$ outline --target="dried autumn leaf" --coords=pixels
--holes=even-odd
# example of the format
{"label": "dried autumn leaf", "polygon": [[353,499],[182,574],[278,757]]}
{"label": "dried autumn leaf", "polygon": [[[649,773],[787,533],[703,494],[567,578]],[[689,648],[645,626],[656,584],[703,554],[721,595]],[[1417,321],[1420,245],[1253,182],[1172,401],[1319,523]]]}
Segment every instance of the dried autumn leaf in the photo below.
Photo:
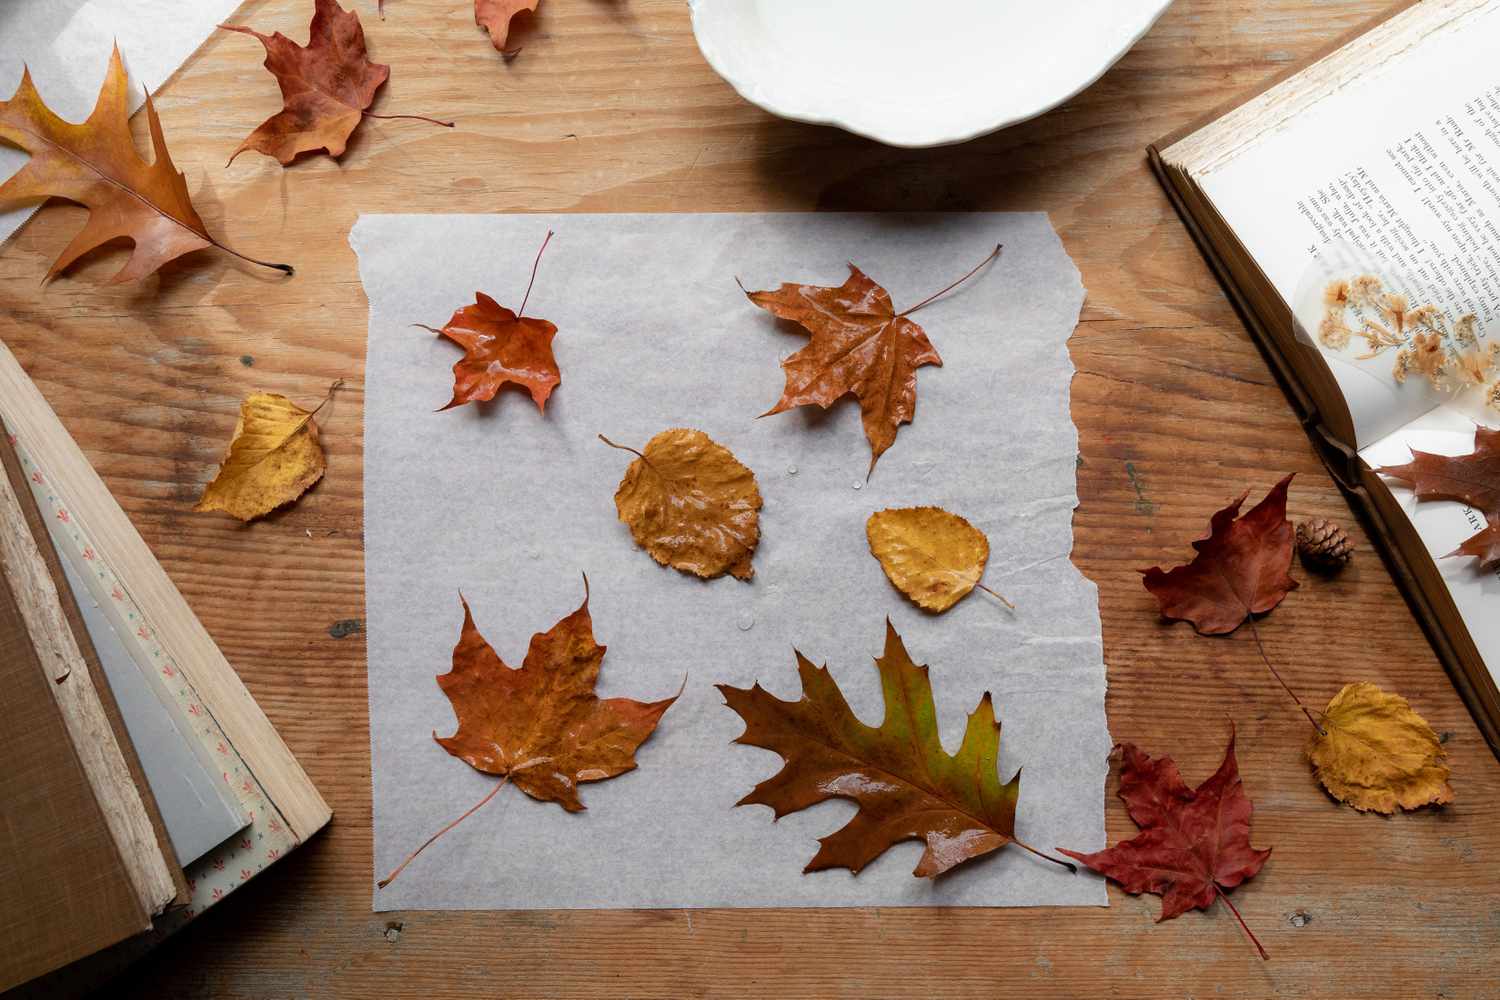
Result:
{"label": "dried autumn leaf", "polygon": [[1330,702],[1321,718],[1325,733],[1317,736],[1309,743],[1308,756],[1321,783],[1335,798],[1359,810],[1386,813],[1448,803],[1454,800],[1444,748],[1428,723],[1399,695],[1388,693],[1371,683],[1354,683],[1345,686]]}
{"label": "dried autumn leaf", "polygon": [[1010,602],[980,583],[989,554],[988,538],[964,518],[937,507],[922,506],[884,510],[873,513],[867,521],[867,538],[871,553],[877,558],[890,582],[923,609],[939,613],[948,610],[979,586],[1010,606]]}
{"label": "dried autumn leaf", "polygon": [[474,0],[475,21],[477,25],[487,30],[495,49],[505,55],[515,55],[520,49],[506,47],[512,20],[518,13],[535,11],[541,0]]}
{"label": "dried autumn leaf", "polygon": [[194,510],[198,512],[223,511],[242,521],[251,521],[297,499],[323,476],[327,464],[313,417],[319,408],[306,410],[278,393],[253,393],[242,402],[239,420],[219,472],[206,488]]}
{"label": "dried autumn leaf", "polygon": [[800,405],[816,405],[826,410],[844,395],[854,395],[860,402],[864,430],[872,450],[870,473],[881,455],[894,443],[900,425],[912,421],[916,404],[916,371],[927,364],[941,366],[942,360],[921,327],[906,317],[971,277],[1001,252],[998,246],[980,265],[953,284],[898,315],[889,293],[850,262],[850,277],[838,288],[784,283],[775,291],[744,291],[750,301],[777,317],[797,323],[811,335],[809,344],[781,362],[787,376],[783,396],[764,416],[780,413]]}
{"label": "dried autumn leaf", "polygon": [[1474,452],[1460,456],[1446,456],[1412,450],[1412,462],[1376,469],[1379,473],[1409,484],[1419,500],[1449,500],[1465,504],[1485,514],[1489,526],[1451,554],[1479,557],[1482,566],[1487,566],[1500,559],[1500,533],[1495,526],[1500,519],[1500,430],[1476,427]]}
{"label": "dried autumn leaf", "polygon": [[1252,848],[1249,837],[1253,806],[1241,783],[1234,752],[1234,732],[1219,770],[1195,790],[1188,789],[1171,757],[1152,758],[1131,744],[1123,744],[1118,794],[1141,833],[1106,850],[1089,854],[1059,849],[1114,881],[1133,896],[1147,891],[1162,896],[1161,921],[1174,918],[1192,908],[1206,909],[1221,897],[1249,936],[1263,958],[1268,956],[1225,893],[1258,873],[1271,852]]}
{"label": "dried autumn leaf", "polygon": [[[506,382],[515,383],[527,389],[539,409],[544,411],[546,401],[562,378],[551,346],[558,328],[548,321],[523,317],[500,305],[482,292],[476,292],[476,304],[458,309],[442,329],[418,325],[455,343],[466,353],[453,367],[455,384],[452,400],[441,409],[446,410],[465,403],[492,400]],[[554,233],[548,231],[531,273],[533,284],[541,255]],[[530,283],[520,308],[524,311],[531,289]]]}
{"label": "dried autumn leaf", "polygon": [[1157,598],[1164,618],[1190,621],[1199,633],[1207,635],[1233,633],[1249,616],[1273,610],[1298,583],[1288,575],[1294,546],[1294,527],[1285,514],[1290,475],[1278,483],[1256,507],[1242,517],[1238,515],[1249,491],[1212,516],[1209,534],[1192,543],[1198,553],[1191,563],[1165,572],[1156,567],[1142,571],[1146,588]]}
{"label": "dried autumn leaf", "polygon": [[128,122],[128,81],[117,46],[113,52],[95,107],[83,124],[66,123],[46,106],[26,70],[12,99],[0,103],[0,137],[31,154],[24,166],[0,187],[0,206],[55,196],[84,205],[90,211],[87,223],[49,269],[47,279],[57,275],[85,253],[116,239],[129,239],[134,245],[131,256],[112,280],[113,284],[142,278],[181,255],[213,245],[244,260],[292,274],[290,265],[261,262],[235,252],[210,235],[191,203],[184,176],[176,170],[168,152],[157,113],[148,93],[145,104],[154,157],[148,165],[135,150]]}
{"label": "dried autumn leaf", "polygon": [[570,813],[585,810],[577,791],[581,783],[606,780],[635,769],[635,751],[653,734],[663,715],[682,693],[650,704],[623,698],[599,699],[595,691],[606,647],[598,645],[593,635],[586,580],[584,604],[546,632],[533,635],[521,668],[509,668],[478,631],[466,600],[462,601],[465,619],[449,672],[436,678],[451,703],[459,726],[452,737],[433,737],[442,748],[477,770],[503,778],[483,799],[412,853],[379,887],[389,884],[423,849],[489,801],[508,782],[535,800],[557,803]]}
{"label": "dried autumn leaf", "polygon": [[369,61],[363,31],[357,12],[343,10],[335,0],[316,0],[307,46],[300,46],[279,32],[269,36],[243,25],[219,25],[223,29],[256,37],[266,49],[265,67],[278,79],[285,107],[256,128],[230,157],[230,163],[247,148],[259,151],[287,165],[303,152],[323,151],[336,158],[343,154],[348,139],[363,117],[382,119],[412,118],[450,127],[454,124],[414,115],[376,115],[367,111],[378,89],[389,79],[389,66]]}
{"label": "dried autumn leaf", "polygon": [[643,452],[616,444],[600,434],[603,443],[636,454],[614,496],[619,519],[629,526],[634,538],[657,562],[703,578],[713,578],[727,572],[744,581],[753,577],[752,558],[759,539],[758,517],[762,501],[753,472],[737,460],[731,452],[699,430],[680,428],[661,432],[651,439]]}
{"label": "dried autumn leaf", "polygon": [[736,803],[769,805],[777,818],[835,797],[858,804],[858,812],[843,828],[824,838],[805,871],[844,867],[856,874],[897,842],[921,839],[926,847],[913,874],[929,878],[1012,843],[1068,868],[1015,839],[1015,815],[1019,792],[1019,773],[1002,786],[997,775],[999,727],[988,692],[971,715],[958,754],[949,756],[941,742],[927,666],[916,666],[888,619],[884,654],[876,660],[887,710],[879,728],[867,727],[854,715],[829,672],[795,652],[803,693],[798,702],[781,701],[756,684],[749,690],[719,685],[728,706],[741,716],[747,728],[735,743],[771,750],[784,758],[784,768]]}

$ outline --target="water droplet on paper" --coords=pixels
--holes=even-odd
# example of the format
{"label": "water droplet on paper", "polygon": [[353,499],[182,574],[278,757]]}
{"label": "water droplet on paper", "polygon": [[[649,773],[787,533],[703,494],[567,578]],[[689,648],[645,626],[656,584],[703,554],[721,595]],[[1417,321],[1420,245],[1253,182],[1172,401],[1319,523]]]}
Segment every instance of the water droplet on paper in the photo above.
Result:
{"label": "water droplet on paper", "polygon": [[755,622],[753,615],[748,612],[742,612],[737,620],[737,627],[742,631],[748,631],[754,626]]}
{"label": "water droplet on paper", "polygon": [[858,480],[854,480],[852,484],[852,488],[857,491],[862,489],[863,482]]}
{"label": "water droplet on paper", "polygon": [[787,476],[793,476],[797,475],[798,471],[797,467],[794,465],[787,467]]}

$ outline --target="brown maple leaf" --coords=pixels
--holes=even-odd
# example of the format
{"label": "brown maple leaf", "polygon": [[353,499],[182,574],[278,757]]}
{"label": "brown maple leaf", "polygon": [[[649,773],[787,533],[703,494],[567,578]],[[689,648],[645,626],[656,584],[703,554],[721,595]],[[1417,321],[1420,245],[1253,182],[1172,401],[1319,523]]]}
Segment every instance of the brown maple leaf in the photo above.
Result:
{"label": "brown maple leaf", "polygon": [[[545,403],[562,378],[551,346],[558,328],[548,321],[524,317],[507,309],[482,292],[476,292],[476,304],[458,309],[442,329],[416,324],[422,328],[446,338],[462,348],[466,355],[453,366],[455,386],[452,399],[439,412],[470,402],[492,400],[505,383],[515,383],[527,389],[539,409],[545,412]],[[549,231],[538,253],[521,309],[524,313],[541,255],[554,233]]]}
{"label": "brown maple leaf", "polygon": [[183,174],[177,171],[169,155],[157,113],[148,93],[145,104],[154,157],[149,165],[135,150],[128,122],[128,81],[118,47],[114,49],[95,107],[83,125],[66,122],[46,107],[27,70],[11,100],[0,103],[0,138],[28,151],[30,158],[16,174],[0,186],[0,207],[51,196],[76,202],[89,209],[88,221],[50,268],[46,277],[51,279],[88,251],[116,239],[127,239],[134,244],[130,258],[112,280],[115,284],[145,277],[169,261],[194,250],[215,246],[247,261],[291,274],[293,267],[246,258],[211,236],[191,203]]}
{"label": "brown maple leaf", "polygon": [[279,32],[269,36],[242,25],[219,25],[223,29],[257,37],[267,51],[264,66],[278,79],[285,107],[256,128],[231,156],[229,163],[248,148],[259,151],[287,165],[303,152],[323,151],[336,158],[344,152],[348,139],[363,117],[382,119],[416,119],[452,128],[454,124],[416,115],[377,115],[367,111],[378,89],[389,79],[389,66],[369,61],[363,31],[357,12],[343,10],[335,0],[316,0],[307,46],[300,46]]}
{"label": "brown maple leaf", "polygon": [[1039,853],[1014,837],[1020,774],[1002,785],[997,774],[999,732],[990,694],[986,693],[971,716],[958,754],[949,756],[941,742],[927,666],[915,665],[888,619],[884,654],[876,659],[887,712],[880,728],[867,727],[854,715],[829,672],[795,651],[803,692],[800,700],[786,703],[756,685],[747,690],[718,685],[729,707],[741,716],[747,728],[734,742],[774,751],[784,759],[784,768],[736,803],[768,805],[778,818],[835,797],[856,802],[859,811],[843,828],[824,838],[805,871],[844,867],[856,874],[895,843],[921,839],[926,847],[913,874],[929,878],[1012,843],[1064,867],[1073,867]]}
{"label": "brown maple leaf", "polygon": [[921,327],[909,319],[909,315],[964,282],[1001,253],[999,245],[979,266],[950,286],[898,314],[889,293],[850,262],[850,277],[838,288],[784,283],[776,291],[744,291],[751,302],[780,318],[799,324],[812,336],[809,344],[781,363],[787,377],[783,397],[764,416],[780,413],[797,406],[816,405],[826,410],[844,395],[856,395],[861,407],[863,427],[872,450],[869,473],[882,454],[894,443],[900,424],[912,421],[916,404],[916,371],[927,364],[941,366],[942,360]]}
{"label": "brown maple leaf", "polygon": [[533,12],[538,6],[541,0],[474,0],[474,12],[476,24],[488,32],[494,48],[505,56],[513,56],[520,51],[520,47],[506,48],[513,17],[519,14]]}
{"label": "brown maple leaf", "polygon": [[1215,774],[1193,790],[1188,789],[1171,757],[1152,758],[1128,742],[1119,748],[1123,758],[1118,793],[1141,832],[1136,837],[1099,852],[1087,854],[1063,849],[1059,850],[1111,879],[1133,896],[1148,891],[1163,897],[1159,921],[1174,918],[1192,908],[1206,909],[1217,899],[1224,900],[1264,959],[1267,954],[1225,893],[1258,873],[1271,852],[1252,848],[1249,837],[1253,806],[1241,783],[1234,752],[1233,729],[1223,762]]}
{"label": "brown maple leaf", "polygon": [[1212,516],[1209,534],[1192,543],[1198,553],[1191,563],[1165,572],[1156,566],[1142,571],[1145,587],[1157,598],[1163,617],[1189,621],[1202,635],[1225,634],[1235,631],[1247,618],[1273,610],[1298,583],[1288,575],[1294,546],[1294,527],[1286,516],[1287,493],[1292,478],[1291,474],[1279,482],[1254,509],[1242,517],[1238,515],[1249,491]]}
{"label": "brown maple leaf", "polygon": [[533,635],[521,668],[507,667],[476,628],[468,603],[461,598],[465,619],[449,672],[436,678],[452,705],[459,726],[452,737],[433,737],[442,748],[479,771],[503,778],[482,800],[419,847],[379,886],[383,888],[429,845],[490,800],[508,782],[532,798],[557,803],[571,813],[585,810],[577,792],[580,784],[613,778],[636,768],[634,756],[681,693],[656,702],[644,703],[625,698],[598,699],[595,690],[606,649],[594,640],[586,577],[584,603],[546,632]]}
{"label": "brown maple leaf", "polygon": [[1475,556],[1484,567],[1500,560],[1500,458],[1500,430],[1476,427],[1474,452],[1461,456],[1446,456],[1412,450],[1412,462],[1401,465],[1377,468],[1378,473],[1409,484],[1419,500],[1444,500],[1460,502],[1482,513],[1486,518],[1488,526],[1449,555]]}

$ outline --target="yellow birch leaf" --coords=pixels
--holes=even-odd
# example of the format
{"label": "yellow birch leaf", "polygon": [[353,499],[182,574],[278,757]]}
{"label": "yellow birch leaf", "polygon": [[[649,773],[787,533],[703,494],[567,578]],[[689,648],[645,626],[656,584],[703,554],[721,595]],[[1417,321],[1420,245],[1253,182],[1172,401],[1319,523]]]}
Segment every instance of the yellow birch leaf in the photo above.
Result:
{"label": "yellow birch leaf", "polygon": [[221,511],[248,522],[296,499],[323,476],[327,464],[313,417],[317,410],[306,410],[277,393],[253,393],[242,402],[239,420],[218,474],[206,488],[194,510],[200,512]]}
{"label": "yellow birch leaf", "polygon": [[1361,811],[1392,813],[1399,807],[1407,810],[1452,802],[1454,794],[1450,785],[1446,754],[1431,726],[1399,694],[1387,693],[1372,683],[1347,684],[1330,702],[1321,722],[1326,735],[1315,736],[1307,751],[1319,780],[1331,795]]}
{"label": "yellow birch leaf", "polygon": [[708,579],[727,572],[744,581],[753,577],[752,557],[759,540],[758,513],[763,503],[752,471],[737,460],[731,452],[699,430],[678,428],[664,431],[652,438],[643,452],[617,445],[600,435],[606,444],[638,455],[626,471],[615,496],[619,519],[628,525],[636,542],[660,563]]}
{"label": "yellow birch leaf", "polygon": [[872,514],[867,522],[867,537],[871,553],[877,558],[891,583],[922,608],[934,612],[944,612],[968,595],[979,583],[989,555],[989,544],[986,535],[963,518],[937,507],[924,506],[884,510]]}

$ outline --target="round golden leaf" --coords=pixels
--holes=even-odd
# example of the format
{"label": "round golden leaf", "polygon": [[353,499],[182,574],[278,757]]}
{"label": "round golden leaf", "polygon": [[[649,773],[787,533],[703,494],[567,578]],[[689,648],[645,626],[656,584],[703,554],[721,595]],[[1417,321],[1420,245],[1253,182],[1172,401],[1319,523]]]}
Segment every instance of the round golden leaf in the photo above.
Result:
{"label": "round golden leaf", "polygon": [[989,544],[985,535],[963,518],[937,507],[922,507],[889,509],[873,513],[867,521],[867,536],[870,549],[893,584],[920,607],[933,612],[946,611],[970,593],[979,582],[989,555]]}
{"label": "round golden leaf", "polygon": [[753,473],[727,450],[699,430],[679,428],[658,433],[630,465],[615,495],[619,519],[629,526],[634,538],[657,562],[708,579],[727,572],[744,581],[753,577],[752,557],[759,540],[758,513],[763,503]]}
{"label": "round golden leaf", "polygon": [[213,481],[206,488],[194,511],[223,511],[243,521],[250,521],[296,499],[323,476],[326,465],[313,410],[306,410],[282,395],[271,393],[253,393],[242,402],[240,417],[221,468]]}
{"label": "round golden leaf", "polygon": [[1326,734],[1315,737],[1307,751],[1321,784],[1335,797],[1361,811],[1392,813],[1398,808],[1411,809],[1453,801],[1445,752],[1431,726],[1413,710],[1405,699],[1368,682],[1347,684],[1329,704],[1321,722]]}

